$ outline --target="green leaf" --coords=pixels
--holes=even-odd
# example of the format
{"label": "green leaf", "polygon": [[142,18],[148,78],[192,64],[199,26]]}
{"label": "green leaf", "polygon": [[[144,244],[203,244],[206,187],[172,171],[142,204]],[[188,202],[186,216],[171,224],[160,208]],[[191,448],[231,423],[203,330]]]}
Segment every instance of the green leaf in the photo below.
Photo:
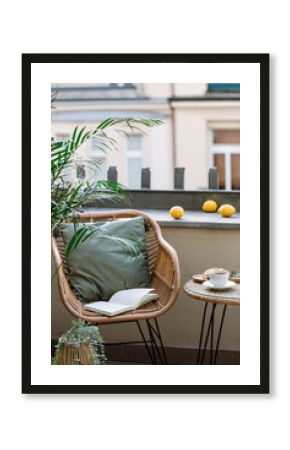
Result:
{"label": "green leaf", "polygon": [[74,129],[72,136],[71,140],[72,138],[72,141],[75,141],[76,136],[78,128],[78,127],[77,125]]}
{"label": "green leaf", "polygon": [[86,126],[84,126],[80,131],[75,141],[75,148],[78,148],[79,146],[80,141],[83,134],[86,129]]}
{"label": "green leaf", "polygon": [[102,235],[97,238],[102,239],[110,240],[121,246],[125,251],[129,251],[132,255],[137,256],[140,254],[140,249],[139,247],[140,241],[137,240],[129,237],[127,238],[122,238],[118,236],[108,235]]}
{"label": "green leaf", "polygon": [[87,131],[82,137],[81,140],[81,144],[85,142],[85,139],[86,141],[89,137],[91,133],[91,131]]}
{"label": "green leaf", "polygon": [[60,142],[54,142],[51,146],[51,151],[55,151],[54,150],[59,148],[63,146],[64,142],[58,141]]}
{"label": "green leaf", "polygon": [[68,243],[65,251],[65,255],[66,259],[72,252],[74,250],[80,245],[86,241],[94,234],[96,230],[92,230],[85,227],[85,226],[83,227],[78,229],[74,234]]}
{"label": "green leaf", "polygon": [[[98,182],[93,181],[72,183],[67,181],[67,175],[70,171],[78,163],[77,156],[77,151],[83,143],[97,136],[96,147],[105,152],[111,151],[117,149],[118,143],[112,136],[107,134],[109,127],[114,132],[139,131],[144,131],[138,126],[150,127],[161,125],[162,121],[158,119],[135,118],[131,117],[123,118],[115,118],[111,117],[104,120],[91,130],[84,126],[80,129],[77,125],[73,131],[71,138],[64,142],[56,142],[52,137],[51,142],[51,223],[52,229],[58,224],[62,223],[69,217],[85,205],[93,201],[97,201],[102,202],[106,200],[118,201],[127,197],[128,194],[120,184],[113,184],[105,180]],[[97,171],[100,165],[98,160],[90,159],[85,160],[79,160],[79,164],[84,163],[85,167],[89,167]],[[79,237],[81,242],[83,237],[81,233]]]}
{"label": "green leaf", "polygon": [[115,119],[108,118],[110,119],[107,119],[103,121],[98,125],[97,129],[101,129],[101,130],[111,125],[115,122]]}

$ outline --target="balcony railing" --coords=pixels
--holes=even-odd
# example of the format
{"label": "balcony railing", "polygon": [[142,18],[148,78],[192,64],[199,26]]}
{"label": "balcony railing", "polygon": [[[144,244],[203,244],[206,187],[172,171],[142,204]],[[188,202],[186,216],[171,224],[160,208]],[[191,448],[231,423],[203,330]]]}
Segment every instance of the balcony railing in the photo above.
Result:
{"label": "balcony railing", "polygon": [[[217,167],[213,167],[209,169],[208,176],[208,189],[213,190],[219,190],[219,173]],[[179,189],[184,190],[185,167],[176,167],[174,170],[174,189]],[[141,168],[141,189],[151,189],[151,168]],[[109,181],[118,182],[118,171],[116,166],[109,166],[107,173],[107,178]]]}
{"label": "balcony railing", "polygon": [[[229,191],[219,189],[217,184],[218,176],[216,168],[209,169],[209,183],[207,188],[196,190],[188,190],[184,189],[184,180],[185,168],[175,168],[174,185],[174,189],[168,190],[161,190],[151,189],[151,177],[149,168],[143,168],[141,178],[141,189],[128,188],[128,192],[129,196],[122,201],[117,203],[109,200],[104,201],[100,204],[97,202],[91,202],[85,206],[91,208],[101,207],[106,208],[125,208],[159,210],[169,210],[174,204],[181,205],[186,209],[193,211],[200,211],[202,204],[209,198],[216,201],[219,205],[224,204],[232,204],[238,213],[240,210],[240,191],[236,190]],[[118,172],[116,166],[110,166],[106,175],[108,180],[114,182],[118,182]]]}

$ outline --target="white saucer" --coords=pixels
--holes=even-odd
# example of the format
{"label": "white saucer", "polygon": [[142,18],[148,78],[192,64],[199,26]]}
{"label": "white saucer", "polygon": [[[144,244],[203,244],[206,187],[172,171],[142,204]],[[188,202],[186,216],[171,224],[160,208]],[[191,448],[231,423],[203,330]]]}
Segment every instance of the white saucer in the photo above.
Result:
{"label": "white saucer", "polygon": [[236,284],[236,283],[232,281],[228,281],[224,286],[217,286],[213,285],[210,281],[204,281],[206,282],[202,283],[205,287],[216,290],[224,290],[229,289],[235,286]]}

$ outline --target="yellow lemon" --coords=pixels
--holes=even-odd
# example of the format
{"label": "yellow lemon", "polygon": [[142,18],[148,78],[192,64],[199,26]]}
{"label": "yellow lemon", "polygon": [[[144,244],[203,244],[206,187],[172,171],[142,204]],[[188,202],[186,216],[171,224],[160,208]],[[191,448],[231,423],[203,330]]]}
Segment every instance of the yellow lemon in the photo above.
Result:
{"label": "yellow lemon", "polygon": [[202,206],[202,210],[205,212],[215,212],[217,210],[218,206],[216,202],[212,200],[208,200],[204,202]]}
{"label": "yellow lemon", "polygon": [[223,206],[222,204],[218,210],[218,212],[224,217],[231,217],[234,213],[235,215],[236,210],[232,205],[228,204],[224,204]]}
{"label": "yellow lemon", "polygon": [[175,206],[171,208],[169,212],[171,216],[175,219],[180,219],[184,214],[184,209],[182,207],[178,206]]}

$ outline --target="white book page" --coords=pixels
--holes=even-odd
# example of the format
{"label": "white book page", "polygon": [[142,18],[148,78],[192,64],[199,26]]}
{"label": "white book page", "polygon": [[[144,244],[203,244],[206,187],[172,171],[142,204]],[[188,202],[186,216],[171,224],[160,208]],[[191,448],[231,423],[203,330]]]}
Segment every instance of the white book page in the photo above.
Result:
{"label": "white book page", "polygon": [[142,301],[143,297],[150,293],[154,293],[154,289],[150,288],[139,288],[135,289],[131,289],[119,291],[114,294],[109,301],[109,303],[127,305],[133,308],[134,309],[142,304]]}
{"label": "white book page", "polygon": [[91,311],[99,312],[99,313],[107,315],[116,315],[129,310],[131,308],[127,305],[117,304],[103,301],[99,301],[91,304],[85,305],[85,309]]}

